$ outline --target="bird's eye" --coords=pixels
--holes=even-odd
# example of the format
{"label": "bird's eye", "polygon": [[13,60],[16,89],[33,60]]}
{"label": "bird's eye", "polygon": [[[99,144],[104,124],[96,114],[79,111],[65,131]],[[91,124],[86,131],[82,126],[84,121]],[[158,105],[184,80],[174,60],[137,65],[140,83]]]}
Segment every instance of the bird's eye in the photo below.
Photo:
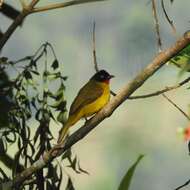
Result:
{"label": "bird's eye", "polygon": [[100,75],[100,78],[103,79],[105,77],[102,75]]}

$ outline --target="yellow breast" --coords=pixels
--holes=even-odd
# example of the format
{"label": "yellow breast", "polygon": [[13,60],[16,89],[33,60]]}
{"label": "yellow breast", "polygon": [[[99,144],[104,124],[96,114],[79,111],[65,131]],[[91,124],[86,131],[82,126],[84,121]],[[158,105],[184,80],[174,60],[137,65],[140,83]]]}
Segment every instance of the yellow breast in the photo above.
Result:
{"label": "yellow breast", "polygon": [[96,113],[102,109],[108,102],[110,98],[110,92],[109,85],[105,83],[102,83],[100,84],[101,86],[104,90],[102,95],[96,100],[90,104],[87,105],[81,110],[83,117],[88,117]]}
{"label": "yellow breast", "polygon": [[71,126],[75,124],[76,122],[82,118],[86,118],[93,115],[94,114],[101,110],[108,102],[110,98],[110,89],[108,84],[104,83],[99,83],[100,87],[104,90],[103,91],[102,95],[93,102],[89,104],[88,104],[82,108],[81,109],[80,111],[72,115],[70,115],[66,123],[66,125]]}

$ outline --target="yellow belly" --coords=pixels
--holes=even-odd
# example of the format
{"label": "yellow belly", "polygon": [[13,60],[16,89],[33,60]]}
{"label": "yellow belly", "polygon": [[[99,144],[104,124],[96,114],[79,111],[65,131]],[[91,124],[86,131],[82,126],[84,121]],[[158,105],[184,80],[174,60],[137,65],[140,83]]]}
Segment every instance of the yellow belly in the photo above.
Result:
{"label": "yellow belly", "polygon": [[106,89],[102,96],[97,99],[97,100],[92,103],[85,106],[81,111],[82,117],[88,117],[96,113],[102,109],[108,102],[110,98],[110,92],[107,90]]}
{"label": "yellow belly", "polygon": [[90,116],[91,116],[101,110],[108,102],[110,98],[110,90],[108,85],[104,84],[101,85],[106,85],[106,88],[105,86],[104,91],[102,95],[95,101],[90,104],[89,104],[85,106],[77,113],[73,115],[69,116],[68,120],[67,121],[67,125],[71,126],[73,125],[82,118],[86,118]]}

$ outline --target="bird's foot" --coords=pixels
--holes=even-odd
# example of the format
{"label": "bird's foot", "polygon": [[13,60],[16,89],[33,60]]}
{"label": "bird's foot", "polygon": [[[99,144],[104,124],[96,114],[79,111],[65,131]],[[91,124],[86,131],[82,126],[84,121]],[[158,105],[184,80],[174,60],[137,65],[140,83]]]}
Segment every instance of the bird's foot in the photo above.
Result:
{"label": "bird's foot", "polygon": [[85,123],[89,121],[89,120],[85,115],[84,120],[85,118]]}

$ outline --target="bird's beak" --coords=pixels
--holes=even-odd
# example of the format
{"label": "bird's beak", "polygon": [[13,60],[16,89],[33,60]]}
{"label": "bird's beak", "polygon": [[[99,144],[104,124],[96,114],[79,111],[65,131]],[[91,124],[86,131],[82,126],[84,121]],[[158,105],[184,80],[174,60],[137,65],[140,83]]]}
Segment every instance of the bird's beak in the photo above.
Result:
{"label": "bird's beak", "polygon": [[114,75],[110,75],[110,79],[116,77]]}

